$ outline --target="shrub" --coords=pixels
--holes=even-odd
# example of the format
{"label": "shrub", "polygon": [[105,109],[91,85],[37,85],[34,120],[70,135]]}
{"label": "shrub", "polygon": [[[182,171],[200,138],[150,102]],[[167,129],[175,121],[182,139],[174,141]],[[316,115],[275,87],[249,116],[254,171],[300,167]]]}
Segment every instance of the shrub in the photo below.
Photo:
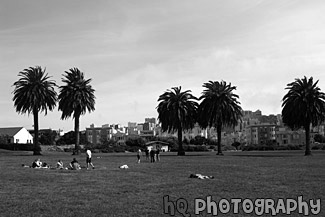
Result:
{"label": "shrub", "polygon": [[313,150],[320,150],[324,147],[323,144],[315,144],[310,148]]}
{"label": "shrub", "polygon": [[300,145],[288,145],[287,147],[289,148],[286,150],[302,150],[302,146]]}
{"label": "shrub", "polygon": [[299,145],[295,145],[279,146],[271,145],[273,146],[267,145],[247,145],[249,146],[244,146],[242,150],[245,151],[265,151],[282,150],[302,150],[303,146]]}
{"label": "shrub", "polygon": [[[223,146],[222,149],[224,151],[234,151],[237,149],[233,146],[225,145],[227,146]],[[217,151],[217,146],[216,149]]]}
{"label": "shrub", "polygon": [[208,148],[204,145],[183,145],[184,151],[189,152],[203,152],[208,151]]}

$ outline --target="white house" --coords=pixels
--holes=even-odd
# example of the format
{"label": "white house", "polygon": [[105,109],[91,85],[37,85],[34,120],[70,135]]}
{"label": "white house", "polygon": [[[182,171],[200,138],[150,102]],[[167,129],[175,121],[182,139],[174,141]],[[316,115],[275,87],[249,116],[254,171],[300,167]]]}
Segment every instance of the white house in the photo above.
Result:
{"label": "white house", "polygon": [[153,150],[157,150],[158,148],[163,152],[168,152],[169,150],[169,144],[167,142],[157,141],[150,141],[152,142],[147,142],[146,145],[147,148],[150,152],[153,148]]}
{"label": "white house", "polygon": [[7,128],[0,128],[0,136],[6,139],[8,143],[33,143],[33,136],[29,133],[27,129],[23,127],[11,127]]}

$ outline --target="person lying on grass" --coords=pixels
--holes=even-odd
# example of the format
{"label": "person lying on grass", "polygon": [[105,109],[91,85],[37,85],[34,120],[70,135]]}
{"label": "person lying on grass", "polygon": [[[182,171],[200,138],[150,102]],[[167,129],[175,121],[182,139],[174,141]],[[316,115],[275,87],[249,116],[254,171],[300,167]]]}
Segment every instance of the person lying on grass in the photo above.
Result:
{"label": "person lying on grass", "polygon": [[200,174],[191,174],[190,177],[191,178],[206,179],[214,179],[214,177],[212,176],[207,176]]}
{"label": "person lying on grass", "polygon": [[46,169],[50,168],[48,164],[47,166],[47,163],[42,163],[40,159],[36,159],[32,164],[32,166],[30,167],[35,168],[46,168]]}

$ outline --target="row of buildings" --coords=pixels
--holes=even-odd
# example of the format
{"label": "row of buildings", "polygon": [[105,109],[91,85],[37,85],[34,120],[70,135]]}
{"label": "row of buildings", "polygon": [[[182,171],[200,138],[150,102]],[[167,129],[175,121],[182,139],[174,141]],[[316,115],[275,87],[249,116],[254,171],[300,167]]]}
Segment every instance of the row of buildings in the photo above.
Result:
{"label": "row of buildings", "polygon": [[[244,111],[242,120],[235,128],[225,128],[222,133],[222,144],[226,145],[230,145],[235,142],[240,142],[241,144],[254,145],[290,145],[301,145],[305,144],[305,134],[304,130],[293,131],[283,125],[281,115],[262,115],[262,111],[258,110],[256,111]],[[138,124],[134,122],[129,122],[127,128],[120,125],[112,124],[113,125],[106,124],[96,128],[93,124],[86,128],[86,136],[88,141],[94,144],[100,143],[106,140],[112,139],[120,143],[124,143],[127,138],[133,138],[140,137],[145,138],[158,136],[159,137],[166,137],[173,136],[177,137],[177,132],[174,133],[162,132],[160,125],[157,123],[155,118],[146,118],[144,123]],[[197,136],[201,136],[207,138],[217,141],[217,131],[213,128],[202,129],[197,123],[192,130],[183,131],[183,139],[191,140]],[[321,125],[312,129],[312,138],[313,140],[313,135],[318,134],[324,135],[324,125]]]}
{"label": "row of buildings", "polygon": [[[301,145],[305,144],[305,134],[304,130],[293,131],[283,125],[281,115],[262,115],[262,111],[258,110],[254,112],[250,111],[244,111],[242,120],[235,128],[225,128],[222,133],[222,144],[226,145],[230,145],[235,142],[250,145],[266,145],[270,144],[275,145]],[[174,133],[162,132],[160,125],[155,118],[146,118],[144,123],[129,122],[127,126],[122,126],[118,124],[105,124],[99,127],[92,124],[82,132],[86,135],[87,141],[93,144],[99,144],[105,141],[113,139],[119,144],[124,144],[128,138],[150,138],[158,136],[159,137],[168,137],[172,136],[177,137],[177,132]],[[0,137],[8,143],[32,143],[33,139],[32,132],[31,133],[23,127],[14,127],[10,128],[0,128]],[[191,140],[197,136],[203,137],[217,141],[217,131],[213,128],[202,129],[197,123],[192,130],[183,131],[183,139]],[[316,134],[325,135],[324,125],[320,125],[320,126],[313,128],[311,132],[311,139]]]}

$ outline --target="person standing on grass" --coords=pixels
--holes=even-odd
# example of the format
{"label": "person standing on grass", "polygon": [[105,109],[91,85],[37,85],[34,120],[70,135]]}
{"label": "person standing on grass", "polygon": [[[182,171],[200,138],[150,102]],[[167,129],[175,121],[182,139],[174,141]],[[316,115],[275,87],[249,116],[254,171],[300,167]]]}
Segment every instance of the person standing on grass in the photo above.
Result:
{"label": "person standing on grass", "polygon": [[88,171],[89,165],[91,165],[93,169],[95,168],[93,164],[91,159],[92,155],[91,151],[88,149],[86,151],[86,157],[87,155],[86,159],[87,169]]}
{"label": "person standing on grass", "polygon": [[159,162],[160,160],[160,148],[157,148],[156,153],[156,161]]}
{"label": "person standing on grass", "polygon": [[146,160],[149,160],[149,149],[147,147],[145,151],[146,156]]}
{"label": "person standing on grass", "polygon": [[154,163],[155,161],[155,150],[151,149],[150,154],[151,162]]}
{"label": "person standing on grass", "polygon": [[140,163],[141,155],[141,151],[142,150],[138,149],[137,154],[137,163]]}

